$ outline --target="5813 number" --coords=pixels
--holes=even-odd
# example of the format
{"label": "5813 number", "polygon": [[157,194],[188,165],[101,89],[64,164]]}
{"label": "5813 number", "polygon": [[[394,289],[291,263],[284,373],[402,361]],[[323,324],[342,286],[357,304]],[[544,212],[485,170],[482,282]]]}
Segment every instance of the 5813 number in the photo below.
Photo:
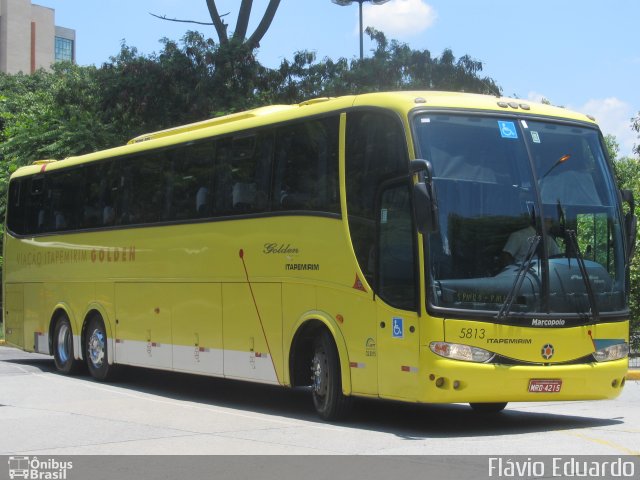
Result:
{"label": "5813 number", "polygon": [[464,339],[484,339],[486,333],[485,329],[471,328],[461,328],[460,335],[459,333],[459,338]]}

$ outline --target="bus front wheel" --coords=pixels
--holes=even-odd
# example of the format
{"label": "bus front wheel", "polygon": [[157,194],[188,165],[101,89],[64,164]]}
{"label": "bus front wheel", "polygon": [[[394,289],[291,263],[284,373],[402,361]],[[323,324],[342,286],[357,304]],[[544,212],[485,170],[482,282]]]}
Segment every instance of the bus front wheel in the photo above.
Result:
{"label": "bus front wheel", "polygon": [[70,321],[67,315],[63,313],[59,315],[55,324],[53,339],[53,350],[54,362],[57,370],[62,373],[68,375],[77,373],[81,363],[75,360],[73,342],[73,335]]}
{"label": "bus front wheel", "polygon": [[343,418],[348,414],[351,404],[351,398],[343,395],[339,357],[335,343],[328,331],[322,330],[318,336],[314,339],[311,366],[312,395],[315,408],[320,417],[326,420],[337,420]]}
{"label": "bus front wheel", "polygon": [[91,375],[98,380],[103,381],[110,381],[114,376],[115,366],[108,363],[107,351],[107,335],[103,320],[99,315],[95,314],[88,321],[85,337],[85,356],[88,368]]}

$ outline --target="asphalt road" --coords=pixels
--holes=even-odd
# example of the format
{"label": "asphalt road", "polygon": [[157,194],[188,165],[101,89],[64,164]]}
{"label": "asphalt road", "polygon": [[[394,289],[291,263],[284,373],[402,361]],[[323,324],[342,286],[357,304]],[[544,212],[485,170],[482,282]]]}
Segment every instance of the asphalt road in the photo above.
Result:
{"label": "asphalt road", "polygon": [[350,420],[340,424],[323,423],[315,415],[308,392],[225,380],[133,368],[125,369],[119,383],[101,384],[88,376],[66,377],[56,373],[51,357],[26,353],[0,345],[0,455],[153,454],[157,455],[254,454],[440,455],[470,454],[491,455],[640,455],[640,381],[629,381],[619,399],[598,402],[532,403],[510,404],[502,414],[490,417],[477,415],[466,405],[412,405],[375,401],[358,401]]}

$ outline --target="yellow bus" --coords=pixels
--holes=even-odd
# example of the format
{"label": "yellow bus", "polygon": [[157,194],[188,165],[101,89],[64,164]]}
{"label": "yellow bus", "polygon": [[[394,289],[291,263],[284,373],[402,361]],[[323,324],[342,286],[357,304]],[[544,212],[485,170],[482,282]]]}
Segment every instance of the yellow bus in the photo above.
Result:
{"label": "yellow bus", "polygon": [[629,333],[628,268],[635,232],[635,217],[622,211],[623,202],[634,204],[630,193],[617,191],[597,123],[585,115],[526,101],[479,95],[425,91],[368,94],[265,107],[137,137],[124,146],[58,161],[38,161],[13,173],[9,185],[3,279],[5,337],[8,345],[53,356],[58,371],[71,374],[84,364],[95,378],[108,381],[120,364],[308,388],[319,416],[333,420],[346,414],[354,396],[415,402],[466,403],[484,412],[503,410],[507,402],[606,399],[620,395],[627,369]]}

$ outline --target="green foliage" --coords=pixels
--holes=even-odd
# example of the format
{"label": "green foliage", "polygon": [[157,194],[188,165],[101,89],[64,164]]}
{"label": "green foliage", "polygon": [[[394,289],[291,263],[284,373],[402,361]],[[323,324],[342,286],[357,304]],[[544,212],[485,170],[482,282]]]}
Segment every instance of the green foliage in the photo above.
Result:
{"label": "green foliage", "polygon": [[605,143],[605,147],[607,151],[609,159],[613,160],[617,159],[619,151],[619,144],[615,136],[608,133],[604,138]]}
{"label": "green foliage", "polygon": [[121,144],[131,137],[147,132],[153,131],[204,118],[210,113],[202,102],[205,92],[211,87],[207,70],[211,62],[206,53],[208,45],[186,43],[181,50],[175,42],[164,39],[164,47],[160,54],[145,56],[138,53],[137,49],[123,44],[120,52],[98,71],[96,80],[102,91],[100,103],[106,117],[112,119],[117,119],[117,135]]}
{"label": "green foliage", "polygon": [[8,165],[9,171],[37,159],[60,158],[102,148],[115,140],[109,132],[109,123],[103,122],[99,104],[100,94],[95,78],[96,69],[92,67],[80,67],[65,63],[55,64],[51,73],[40,71],[33,75],[0,75],[0,83],[2,89],[10,94],[0,106],[0,115],[4,122],[3,136],[5,141],[0,146],[0,153],[4,158],[4,163]]}
{"label": "green foliage", "polygon": [[342,58],[336,61],[329,59],[317,63],[315,53],[304,51],[296,53],[292,62],[284,60],[277,71],[270,72],[270,90],[274,96],[273,100],[281,102],[296,102],[315,97],[332,96],[380,91],[411,90],[444,90],[494,94],[500,94],[500,89],[492,78],[478,76],[482,70],[482,63],[467,56],[456,59],[451,50],[445,50],[441,56],[434,58],[428,50],[413,50],[407,45],[394,40],[388,41],[383,33],[368,27],[366,32],[376,45],[370,58],[349,60]]}
{"label": "green foliage", "polygon": [[[639,116],[632,118],[632,129],[640,134],[640,111],[638,115]],[[634,146],[634,153],[640,156],[640,143]],[[639,134],[639,138],[640,140],[640,136]]]}

